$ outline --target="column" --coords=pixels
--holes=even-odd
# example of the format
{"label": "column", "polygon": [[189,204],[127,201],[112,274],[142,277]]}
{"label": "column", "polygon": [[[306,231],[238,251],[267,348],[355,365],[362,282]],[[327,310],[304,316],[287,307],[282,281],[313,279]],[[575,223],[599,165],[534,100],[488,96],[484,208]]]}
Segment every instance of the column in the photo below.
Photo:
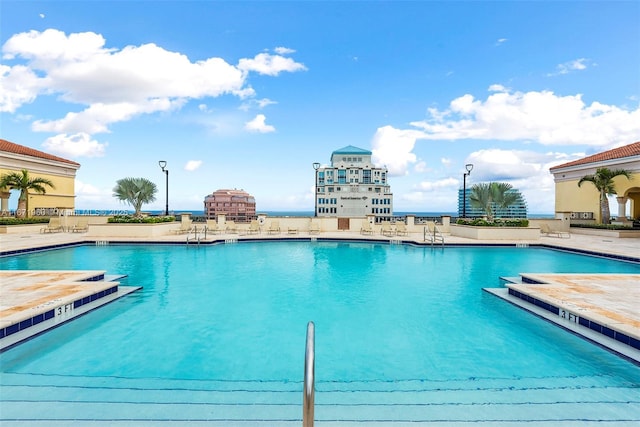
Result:
{"label": "column", "polygon": [[617,220],[620,221],[625,221],[626,219],[626,203],[628,199],[628,197],[616,197],[616,199],[618,203],[618,211]]}

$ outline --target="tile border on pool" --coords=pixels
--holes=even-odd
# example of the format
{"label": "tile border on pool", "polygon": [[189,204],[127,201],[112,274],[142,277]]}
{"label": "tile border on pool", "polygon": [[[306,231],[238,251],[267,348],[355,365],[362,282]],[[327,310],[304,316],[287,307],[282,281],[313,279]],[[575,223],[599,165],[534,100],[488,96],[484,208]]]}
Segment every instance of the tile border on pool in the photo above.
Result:
{"label": "tile border on pool", "polygon": [[[8,272],[13,278],[13,288],[5,291],[11,294],[22,310],[17,311],[4,307],[5,313],[0,323],[0,353],[51,329],[55,328],[87,313],[142,288],[131,286],[122,286],[115,280],[125,277],[121,275],[105,276],[104,272],[80,271],[46,271],[30,270],[25,272],[16,271]],[[89,288],[76,289],[75,284],[80,284],[86,281]],[[64,278],[56,280],[56,275],[63,274]],[[69,286],[74,288],[73,293],[69,294]],[[90,289],[95,286],[99,286],[94,292]],[[41,292],[46,288],[46,293]]]}
{"label": "tile border on pool", "polygon": [[434,249],[444,249],[450,247],[502,247],[525,248],[543,248],[560,251],[636,263],[640,263],[640,257],[635,257],[624,255],[605,253],[576,248],[560,246],[544,243],[493,242],[489,243],[444,243],[444,245],[432,244],[428,242],[421,242],[413,240],[382,238],[355,238],[323,237],[315,236],[275,237],[247,237],[240,239],[236,237],[230,241],[223,238],[194,242],[179,241],[139,240],[89,240],[57,244],[33,248],[28,248],[5,251],[0,251],[0,257],[5,257],[23,254],[78,246],[125,245],[156,245],[189,246],[229,244],[248,242],[277,242],[290,241],[313,242],[344,242],[390,244],[400,244],[421,247],[430,247]]}
{"label": "tile border on pool", "polygon": [[[519,307],[630,360],[636,364],[640,364],[640,336],[637,329],[633,325],[637,324],[637,320],[633,310],[629,311],[629,306],[625,304],[618,306],[612,311],[607,310],[593,313],[589,308],[589,299],[580,302],[572,295],[573,291],[569,288],[562,294],[558,294],[566,284],[566,279],[578,280],[593,279],[594,275],[566,274],[542,274],[540,280],[534,275],[523,274],[516,278],[500,278],[505,287],[501,288],[483,288],[483,290]],[[637,275],[609,274],[603,274],[601,283],[605,283],[609,280],[613,280],[607,287],[610,291],[625,286],[629,280],[634,280]],[[555,295],[552,301],[543,299],[548,298],[539,286],[550,287],[556,290],[549,295]],[[550,277],[557,276],[558,282],[543,279]],[[625,314],[630,317],[623,321]]]}

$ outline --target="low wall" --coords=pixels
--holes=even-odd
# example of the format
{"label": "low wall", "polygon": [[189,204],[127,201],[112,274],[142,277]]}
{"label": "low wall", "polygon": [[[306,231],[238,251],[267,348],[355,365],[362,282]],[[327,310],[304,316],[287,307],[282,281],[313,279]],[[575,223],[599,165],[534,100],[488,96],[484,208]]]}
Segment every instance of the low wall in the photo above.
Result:
{"label": "low wall", "polygon": [[539,240],[540,236],[540,229],[537,227],[495,227],[468,226],[465,225],[451,224],[450,229],[451,236],[480,240]]}
{"label": "low wall", "polygon": [[596,229],[587,228],[571,227],[570,233],[574,234],[589,235],[606,237],[627,238],[640,238],[640,230],[618,230]]}
{"label": "low wall", "polygon": [[47,223],[42,223],[40,224],[30,224],[8,225],[0,225],[0,234],[13,234],[34,233],[38,233],[43,228],[47,226]]}
{"label": "low wall", "polygon": [[171,234],[173,230],[178,230],[180,227],[180,222],[173,222],[169,223],[145,224],[138,223],[130,224],[115,223],[99,224],[91,224],[88,229],[85,236],[89,238],[107,238],[112,237],[135,238],[145,238],[161,236]]}

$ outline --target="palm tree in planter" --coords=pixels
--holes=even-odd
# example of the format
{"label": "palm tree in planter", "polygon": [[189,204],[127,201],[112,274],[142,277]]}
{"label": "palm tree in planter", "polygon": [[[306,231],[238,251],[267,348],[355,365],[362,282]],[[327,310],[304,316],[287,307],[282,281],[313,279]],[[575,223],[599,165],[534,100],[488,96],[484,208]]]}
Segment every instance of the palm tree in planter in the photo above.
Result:
{"label": "palm tree in planter", "polygon": [[157,186],[152,182],[144,178],[124,178],[117,181],[116,185],[113,189],[113,196],[122,201],[129,203],[135,210],[134,216],[139,217],[141,216],[141,209],[143,204],[152,202],[156,199],[155,195],[157,191]]}
{"label": "palm tree in planter", "polygon": [[29,190],[41,194],[46,194],[47,186],[54,190],[55,187],[51,180],[40,177],[32,177],[27,170],[24,169],[19,172],[13,172],[0,176],[0,188],[7,188],[20,191],[16,215],[19,218],[23,218],[27,216],[28,210],[28,198]]}
{"label": "palm tree in planter", "polygon": [[472,206],[481,209],[485,212],[488,222],[494,221],[494,208],[505,208],[517,202],[518,200],[518,194],[513,192],[509,192],[513,187],[507,183],[489,182],[491,183],[480,183],[472,186],[469,198]]}
{"label": "palm tree in planter", "polygon": [[594,174],[583,176],[578,182],[579,188],[585,182],[591,182],[596,188],[599,193],[601,219],[601,223],[605,224],[609,224],[610,220],[610,209],[608,199],[608,194],[617,194],[614,185],[613,179],[618,176],[623,176],[630,180],[631,178],[632,180],[630,171],[623,169],[618,169],[598,168]]}

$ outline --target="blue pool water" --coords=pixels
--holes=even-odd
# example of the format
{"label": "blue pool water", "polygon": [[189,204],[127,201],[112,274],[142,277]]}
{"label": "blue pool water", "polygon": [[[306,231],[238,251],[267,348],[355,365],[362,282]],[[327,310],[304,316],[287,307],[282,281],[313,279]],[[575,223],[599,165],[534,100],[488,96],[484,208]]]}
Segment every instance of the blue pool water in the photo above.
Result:
{"label": "blue pool water", "polygon": [[585,377],[600,387],[626,390],[627,400],[640,401],[640,368],[633,364],[482,291],[483,287],[500,287],[499,277],[528,272],[640,273],[640,265],[538,248],[510,248],[488,247],[433,249],[412,246],[341,242],[258,242],[196,247],[144,246],[77,247],[0,259],[0,269],[103,269],[109,274],[128,274],[122,285],[143,285],[143,289],[1,354],[2,373],[46,376],[169,380],[301,382],[306,325],[311,319],[316,324],[316,372],[319,388],[340,384],[380,383],[389,388],[415,387],[414,381],[444,382],[474,379],[562,378],[566,385]]}

